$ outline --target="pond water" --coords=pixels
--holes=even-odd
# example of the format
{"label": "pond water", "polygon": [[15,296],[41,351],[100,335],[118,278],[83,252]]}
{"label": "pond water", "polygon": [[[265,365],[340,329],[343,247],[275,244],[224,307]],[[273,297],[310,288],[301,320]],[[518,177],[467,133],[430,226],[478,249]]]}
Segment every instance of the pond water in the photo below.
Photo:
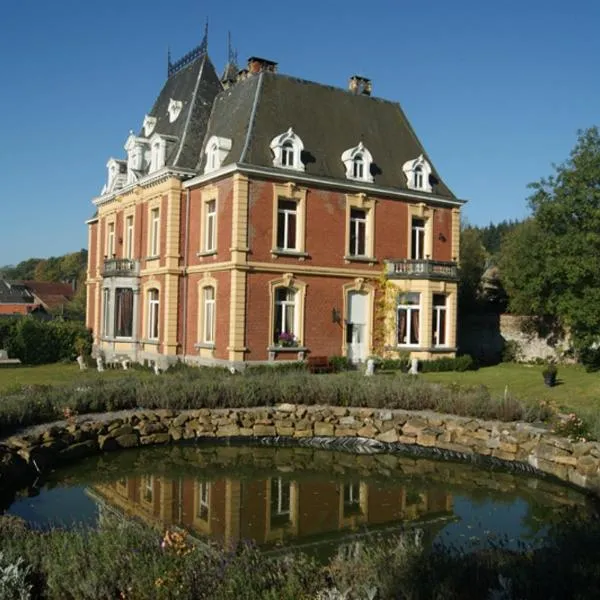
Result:
{"label": "pond water", "polygon": [[0,511],[18,515],[37,528],[76,525],[94,526],[108,515],[137,519],[162,529],[169,526],[182,527],[197,539],[211,538],[227,545],[250,539],[270,553],[297,547],[324,559],[338,548],[376,532],[387,536],[416,526],[423,531],[426,539],[457,545],[486,544],[501,537],[506,545],[517,548],[521,542],[542,542],[549,523],[592,509],[585,495],[550,481],[507,472],[482,470],[473,466],[398,455],[360,455],[316,449],[198,445],[158,447],[101,455],[56,471],[32,487],[0,499]]}

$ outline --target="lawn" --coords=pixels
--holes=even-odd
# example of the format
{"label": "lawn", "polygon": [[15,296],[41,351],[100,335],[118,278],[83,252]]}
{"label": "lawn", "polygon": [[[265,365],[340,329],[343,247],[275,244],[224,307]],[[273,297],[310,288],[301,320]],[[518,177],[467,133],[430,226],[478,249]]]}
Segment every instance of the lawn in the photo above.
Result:
{"label": "lawn", "polygon": [[[0,368],[0,392],[5,392],[16,386],[36,384],[49,384],[54,385],[69,384],[75,382],[85,383],[100,378],[111,378],[122,376],[124,371],[120,369],[108,369],[101,373],[91,369],[81,372],[77,364],[54,363],[45,365],[33,366],[5,366]],[[136,371],[135,373],[147,375],[145,371]]]}
{"label": "lawn", "polygon": [[506,390],[514,397],[525,402],[550,401],[563,411],[589,411],[600,407],[600,373],[587,373],[580,365],[559,365],[556,387],[549,388],[544,385],[542,375],[543,366],[505,363],[494,366],[482,368],[476,371],[458,372],[429,373],[421,375],[424,379],[445,384],[457,383],[461,385],[486,385],[494,396],[502,396]]}

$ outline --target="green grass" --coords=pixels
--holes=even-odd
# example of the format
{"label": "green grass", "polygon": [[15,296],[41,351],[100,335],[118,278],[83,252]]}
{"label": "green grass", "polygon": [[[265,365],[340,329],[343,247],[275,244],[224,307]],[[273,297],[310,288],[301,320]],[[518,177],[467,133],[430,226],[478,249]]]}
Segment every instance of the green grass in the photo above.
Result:
{"label": "green grass", "polygon": [[[102,375],[93,369],[81,372],[77,364],[54,363],[45,365],[33,366],[5,366],[0,368],[0,392],[6,392],[17,386],[38,384],[49,385],[60,385],[76,383],[88,383],[98,380],[123,376],[124,371],[120,369],[107,369]],[[145,371],[135,371],[137,375],[146,376],[151,375]]]}
{"label": "green grass", "polygon": [[550,402],[563,411],[587,411],[600,408],[600,373],[588,373],[579,365],[558,365],[557,386],[550,388],[546,387],[543,382],[542,372],[543,366],[505,363],[495,366],[481,368],[475,371],[457,372],[427,373],[421,375],[425,380],[445,384],[474,385],[486,385],[494,398],[503,395],[507,388],[510,395],[526,403]]}

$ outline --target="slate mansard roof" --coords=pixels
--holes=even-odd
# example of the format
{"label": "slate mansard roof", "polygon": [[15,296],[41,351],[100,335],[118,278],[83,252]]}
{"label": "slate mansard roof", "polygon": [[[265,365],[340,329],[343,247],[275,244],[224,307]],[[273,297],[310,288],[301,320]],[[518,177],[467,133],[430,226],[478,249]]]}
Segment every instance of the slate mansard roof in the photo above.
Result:
{"label": "slate mansard roof", "polygon": [[[151,137],[156,134],[178,138],[166,159],[167,166],[192,169],[196,166],[203,142],[207,124],[215,97],[223,89],[215,69],[206,52],[201,52],[195,60],[178,70],[168,78],[148,115],[157,119],[156,124],[149,136],[145,136],[142,128],[138,135],[142,138]],[[181,112],[174,122],[169,122],[168,107],[171,99],[181,101],[183,105]]]}
{"label": "slate mansard roof", "polygon": [[[432,166],[431,184],[435,195],[455,199],[454,195],[441,179],[398,103],[385,100],[272,72],[262,72],[256,75],[251,75],[216,96],[204,143],[213,135],[232,139],[232,146],[222,165],[237,163],[274,169],[270,144],[273,138],[291,128],[302,140],[305,148],[302,157],[306,174],[347,181],[345,167],[340,157],[344,151],[357,146],[362,141],[373,157],[375,186],[408,189],[402,166],[422,154]],[[197,169],[202,173],[206,160],[203,147]]]}

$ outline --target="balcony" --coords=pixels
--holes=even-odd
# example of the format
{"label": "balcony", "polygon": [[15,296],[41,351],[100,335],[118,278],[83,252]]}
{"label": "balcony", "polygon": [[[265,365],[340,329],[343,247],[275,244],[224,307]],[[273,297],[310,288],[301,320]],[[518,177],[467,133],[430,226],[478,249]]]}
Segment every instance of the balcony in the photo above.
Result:
{"label": "balcony", "polygon": [[103,277],[138,277],[140,272],[140,264],[138,260],[119,258],[112,258],[110,259],[105,259],[102,273]]}
{"label": "balcony", "polygon": [[458,281],[458,266],[456,262],[450,261],[437,261],[426,259],[392,259],[386,261],[387,273],[388,279],[424,279],[454,281]]}

